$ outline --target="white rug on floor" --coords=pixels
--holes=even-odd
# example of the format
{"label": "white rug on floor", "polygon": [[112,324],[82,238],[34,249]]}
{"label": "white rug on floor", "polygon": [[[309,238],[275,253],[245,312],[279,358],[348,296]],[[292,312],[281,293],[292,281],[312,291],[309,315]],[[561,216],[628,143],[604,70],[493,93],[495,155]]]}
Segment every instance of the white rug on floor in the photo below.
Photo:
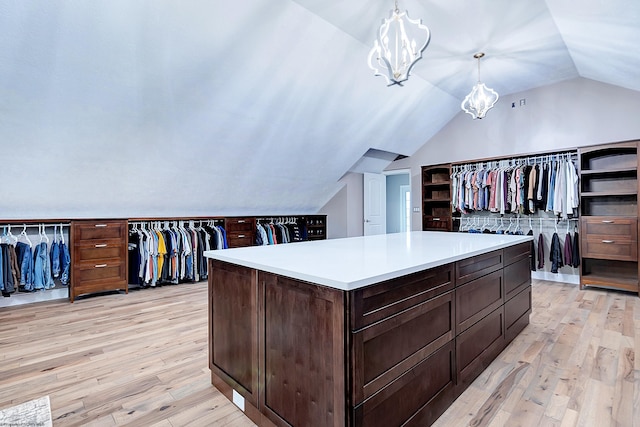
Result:
{"label": "white rug on floor", "polygon": [[0,426],[23,426],[52,427],[52,423],[49,396],[46,396],[11,407],[0,410]]}

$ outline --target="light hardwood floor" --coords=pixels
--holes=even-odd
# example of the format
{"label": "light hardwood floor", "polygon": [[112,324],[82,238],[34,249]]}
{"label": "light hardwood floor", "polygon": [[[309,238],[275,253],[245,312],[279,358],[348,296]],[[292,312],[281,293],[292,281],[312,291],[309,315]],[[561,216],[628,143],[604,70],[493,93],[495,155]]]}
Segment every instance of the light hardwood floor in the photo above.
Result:
{"label": "light hardwood floor", "polygon": [[[0,309],[0,409],[46,395],[50,396],[54,426],[106,426],[121,425],[144,426],[253,426],[250,420],[211,386],[207,358],[207,296],[206,283],[175,286],[81,299],[72,304],[65,301],[54,301]],[[593,290],[580,291],[577,286],[534,280],[532,322],[450,408],[434,426],[640,426],[640,360],[634,355],[640,352],[640,298],[629,294]]]}

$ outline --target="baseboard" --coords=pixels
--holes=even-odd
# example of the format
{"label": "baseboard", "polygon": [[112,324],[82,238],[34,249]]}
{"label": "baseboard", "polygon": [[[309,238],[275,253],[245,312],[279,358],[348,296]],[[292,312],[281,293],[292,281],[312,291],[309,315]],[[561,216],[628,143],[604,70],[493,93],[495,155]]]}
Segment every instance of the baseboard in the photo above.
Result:
{"label": "baseboard", "polygon": [[548,271],[532,271],[531,274],[532,279],[550,281],[579,285],[580,283],[580,275],[574,274],[552,273]]}

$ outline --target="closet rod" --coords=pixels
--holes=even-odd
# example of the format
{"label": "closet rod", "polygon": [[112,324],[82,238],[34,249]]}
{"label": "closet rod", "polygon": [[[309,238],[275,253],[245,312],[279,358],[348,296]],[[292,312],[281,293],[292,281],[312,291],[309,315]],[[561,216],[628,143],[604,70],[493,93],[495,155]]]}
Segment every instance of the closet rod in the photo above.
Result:
{"label": "closet rod", "polygon": [[478,161],[452,165],[452,169],[454,173],[461,171],[485,167],[489,168],[496,167],[500,167],[501,164],[506,162],[511,165],[519,165],[536,164],[551,161],[556,161],[568,158],[572,161],[577,161],[577,152],[559,152],[552,154],[531,156],[512,158],[506,158],[491,160]]}
{"label": "closet rod", "polygon": [[47,228],[54,227],[69,227],[71,223],[40,223],[36,224],[30,223],[32,224],[16,223],[6,223],[4,224],[0,223],[0,227],[4,228],[9,227],[18,229],[19,228],[39,228],[43,227]]}
{"label": "closet rod", "polygon": [[559,151],[558,150],[552,151],[547,151],[528,153],[515,154],[506,156],[496,157],[492,157],[477,159],[470,159],[462,161],[452,162],[452,166],[457,166],[462,165],[482,163],[491,162],[497,162],[503,160],[516,159],[527,158],[527,157],[531,158],[539,156],[540,157],[547,157],[552,155],[569,153],[568,154],[577,155],[577,148],[569,148]]}
{"label": "closet rod", "polygon": [[[482,219],[486,218],[492,220],[502,219],[507,220],[514,220],[518,218],[514,216],[508,217],[502,217],[486,216],[474,215],[476,216],[454,217],[453,216],[453,220],[460,221],[469,219],[470,220],[476,218]],[[544,222],[551,221],[555,222],[570,221],[579,221],[579,218],[558,219],[552,218],[547,218],[531,217],[531,221],[546,221]],[[527,216],[525,217],[520,217],[520,221],[528,221],[529,217]]]}

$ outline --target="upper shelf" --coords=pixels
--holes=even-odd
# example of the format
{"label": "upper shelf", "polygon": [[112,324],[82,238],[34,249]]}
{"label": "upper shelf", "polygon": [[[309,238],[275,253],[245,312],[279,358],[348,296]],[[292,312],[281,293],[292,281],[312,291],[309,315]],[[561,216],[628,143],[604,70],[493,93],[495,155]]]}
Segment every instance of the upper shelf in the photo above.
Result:
{"label": "upper shelf", "polygon": [[604,169],[582,170],[580,175],[614,175],[624,173],[637,173],[637,167],[617,167],[619,168]]}

